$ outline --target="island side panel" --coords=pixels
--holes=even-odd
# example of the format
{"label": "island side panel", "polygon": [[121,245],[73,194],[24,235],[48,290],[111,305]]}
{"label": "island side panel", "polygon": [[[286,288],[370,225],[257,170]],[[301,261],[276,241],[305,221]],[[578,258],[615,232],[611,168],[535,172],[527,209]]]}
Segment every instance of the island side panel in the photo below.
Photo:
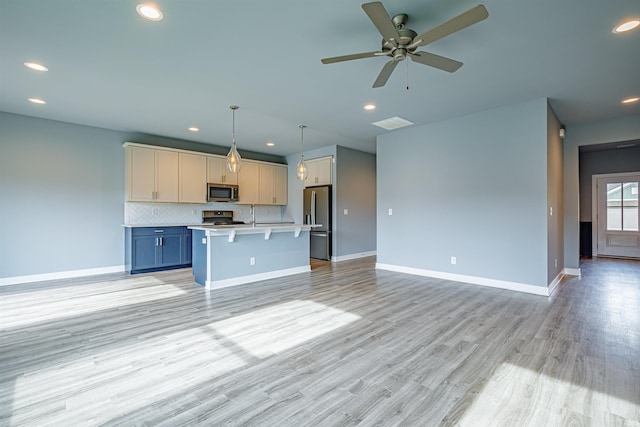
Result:
{"label": "island side panel", "polygon": [[204,230],[192,229],[192,265],[195,282],[200,285],[205,286],[207,278],[207,254],[206,233]]}
{"label": "island side panel", "polygon": [[[309,251],[309,231],[302,231],[297,238],[292,231],[273,233],[266,241],[264,233],[250,234],[237,234],[234,242],[229,242],[228,236],[211,236],[209,241],[211,245],[211,282],[274,272],[290,269],[310,266]],[[255,258],[255,264],[251,265],[251,257]]]}

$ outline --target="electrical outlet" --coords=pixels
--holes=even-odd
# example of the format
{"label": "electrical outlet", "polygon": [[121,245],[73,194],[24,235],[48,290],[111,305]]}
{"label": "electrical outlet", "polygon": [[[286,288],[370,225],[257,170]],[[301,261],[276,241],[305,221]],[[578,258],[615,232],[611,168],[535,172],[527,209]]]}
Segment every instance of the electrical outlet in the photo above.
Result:
{"label": "electrical outlet", "polygon": [[207,240],[206,238],[202,238],[202,244],[205,244],[206,246]]}
{"label": "electrical outlet", "polygon": [[348,209],[344,209],[344,215],[348,215],[349,213]]}
{"label": "electrical outlet", "polygon": [[152,214],[154,215],[158,215],[159,211],[158,212],[158,208],[153,208],[152,210]]}
{"label": "electrical outlet", "polygon": [[255,257],[250,257],[250,265],[255,265]]}
{"label": "electrical outlet", "polygon": [[453,256],[452,256],[450,260],[451,264],[453,265],[457,264],[457,257]]}
{"label": "electrical outlet", "polygon": [[393,211],[390,207],[388,210],[388,214],[390,217],[393,213]]}
{"label": "electrical outlet", "polygon": [[550,207],[549,214],[551,216],[553,216],[553,207]]}
{"label": "electrical outlet", "polygon": [[556,269],[558,265],[558,261],[556,258],[555,260],[555,267]]}

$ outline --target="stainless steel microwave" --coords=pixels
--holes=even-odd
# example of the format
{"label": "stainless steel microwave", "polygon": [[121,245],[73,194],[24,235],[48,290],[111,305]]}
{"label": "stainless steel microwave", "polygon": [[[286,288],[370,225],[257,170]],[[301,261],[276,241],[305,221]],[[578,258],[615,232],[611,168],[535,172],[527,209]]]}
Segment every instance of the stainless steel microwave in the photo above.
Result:
{"label": "stainless steel microwave", "polygon": [[213,183],[207,183],[207,201],[226,202],[237,202],[239,199],[239,187],[236,185],[221,184]]}

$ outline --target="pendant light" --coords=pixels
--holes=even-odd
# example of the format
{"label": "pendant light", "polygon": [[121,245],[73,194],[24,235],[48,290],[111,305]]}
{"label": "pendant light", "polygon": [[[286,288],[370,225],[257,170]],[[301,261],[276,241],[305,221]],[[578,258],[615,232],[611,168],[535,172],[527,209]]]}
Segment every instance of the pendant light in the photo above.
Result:
{"label": "pendant light", "polygon": [[226,166],[229,171],[233,173],[237,173],[240,169],[241,165],[241,157],[238,152],[235,140],[235,112],[239,107],[236,105],[232,105],[229,107],[232,111],[233,118],[232,125],[232,144],[229,152],[227,156]]}
{"label": "pendant light", "polygon": [[304,161],[303,150],[303,139],[304,129],[306,126],[301,124],[299,127],[301,130],[301,155],[296,167],[296,175],[298,180],[303,181],[307,178],[308,172],[307,167]]}

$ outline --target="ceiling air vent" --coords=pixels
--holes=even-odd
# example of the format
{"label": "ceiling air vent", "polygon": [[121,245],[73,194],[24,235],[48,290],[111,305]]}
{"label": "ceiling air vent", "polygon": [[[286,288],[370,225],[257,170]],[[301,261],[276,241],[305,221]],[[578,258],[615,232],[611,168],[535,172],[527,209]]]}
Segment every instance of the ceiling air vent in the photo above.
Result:
{"label": "ceiling air vent", "polygon": [[391,118],[372,123],[374,125],[382,128],[386,130],[392,130],[403,127],[413,125],[414,123],[397,116]]}

